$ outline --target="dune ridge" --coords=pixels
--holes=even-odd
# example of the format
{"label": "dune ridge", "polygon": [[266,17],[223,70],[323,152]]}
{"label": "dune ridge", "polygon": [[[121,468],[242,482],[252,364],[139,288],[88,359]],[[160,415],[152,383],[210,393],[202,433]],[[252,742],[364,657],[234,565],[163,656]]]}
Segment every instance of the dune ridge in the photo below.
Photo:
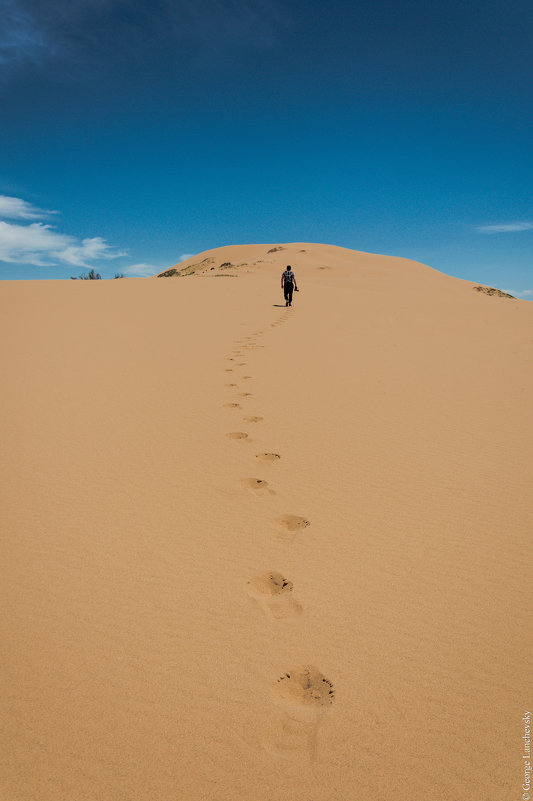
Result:
{"label": "dune ridge", "polygon": [[[524,557],[530,552],[533,437],[530,424],[532,304],[474,290],[476,286],[407,260],[308,243],[226,246],[191,257],[163,280],[133,279],[104,282],[11,282],[2,286],[4,394],[2,416],[5,553],[3,641],[5,645],[3,752],[6,756],[1,792],[9,800],[249,801],[424,801],[508,800],[521,786],[521,720],[531,698],[528,605],[531,584]],[[288,310],[280,292],[280,271],[291,263],[301,290]]]}

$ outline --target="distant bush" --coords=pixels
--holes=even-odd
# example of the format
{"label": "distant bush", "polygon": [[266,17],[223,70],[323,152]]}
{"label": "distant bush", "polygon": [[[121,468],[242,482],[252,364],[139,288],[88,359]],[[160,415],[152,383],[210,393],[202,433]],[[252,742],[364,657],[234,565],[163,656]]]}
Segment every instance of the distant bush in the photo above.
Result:
{"label": "distant bush", "polygon": [[124,278],[124,274],[120,273],[116,273],[115,272],[114,279],[117,279]]}
{"label": "distant bush", "polygon": [[102,276],[98,273],[96,273],[94,269],[91,269],[87,275],[85,274],[80,275],[79,278],[82,280],[101,280]]}

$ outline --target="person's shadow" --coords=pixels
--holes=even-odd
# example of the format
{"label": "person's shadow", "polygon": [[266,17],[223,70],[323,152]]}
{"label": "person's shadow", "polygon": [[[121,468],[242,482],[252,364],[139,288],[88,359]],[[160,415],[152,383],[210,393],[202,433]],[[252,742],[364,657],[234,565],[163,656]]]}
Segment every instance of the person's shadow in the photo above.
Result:
{"label": "person's shadow", "polygon": [[273,307],[281,307],[285,308],[285,304],[273,304]]}

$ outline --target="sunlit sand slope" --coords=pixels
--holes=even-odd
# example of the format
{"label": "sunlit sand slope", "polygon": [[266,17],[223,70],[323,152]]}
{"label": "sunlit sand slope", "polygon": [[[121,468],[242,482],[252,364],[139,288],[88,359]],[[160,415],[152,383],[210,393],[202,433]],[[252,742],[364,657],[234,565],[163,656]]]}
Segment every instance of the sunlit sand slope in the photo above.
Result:
{"label": "sunlit sand slope", "polygon": [[[506,801],[522,796],[523,714],[531,705],[530,641],[533,303],[473,291],[473,285],[407,260],[365,254],[331,246],[300,244],[226,247],[187,260],[170,277],[87,282],[5,282],[1,285],[3,598],[2,801]],[[301,290],[286,309],[280,289],[281,269],[291,263]]]}

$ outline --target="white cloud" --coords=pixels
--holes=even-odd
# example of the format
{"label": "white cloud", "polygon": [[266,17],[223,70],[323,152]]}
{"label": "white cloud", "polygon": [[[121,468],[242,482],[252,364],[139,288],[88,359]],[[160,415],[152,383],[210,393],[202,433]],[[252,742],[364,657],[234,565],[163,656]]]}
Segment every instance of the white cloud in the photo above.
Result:
{"label": "white cloud", "polygon": [[[113,259],[126,254],[116,250],[100,237],[85,238],[80,242],[76,237],[58,232],[52,225],[41,222],[33,222],[26,225],[0,220],[0,261],[19,264],[30,264],[36,266],[49,266],[61,263],[83,268],[91,268],[93,262],[104,259]],[[9,219],[32,220],[50,213],[36,208],[22,199],[0,196],[0,217],[5,217]]]}
{"label": "white cloud", "polygon": [[55,212],[42,210],[19,198],[2,195],[0,195],[0,218],[14,219],[31,220],[41,219],[45,216],[57,213]]}
{"label": "white cloud", "polygon": [[474,232],[485,234],[506,233],[519,232],[533,230],[533,221],[526,221],[524,222],[516,222],[504,224],[487,225],[474,227]]}
{"label": "white cloud", "polygon": [[111,259],[126,255],[125,253],[116,251],[100,237],[84,238],[81,245],[72,244],[53,254],[59,259],[73,266],[86,267],[91,265],[87,262],[103,259]]}
{"label": "white cloud", "polygon": [[42,223],[35,223],[25,226],[0,221],[0,261],[15,263],[26,263],[41,266],[54,263],[53,254],[58,253],[65,249],[71,244],[70,237],[55,232],[50,225],[46,225]]}
{"label": "white cloud", "polygon": [[196,254],[190,253],[185,253],[180,256],[178,260],[178,263],[182,262],[188,259],[193,257]]}
{"label": "white cloud", "polygon": [[159,267],[145,263],[140,263],[121,268],[121,272],[129,276],[134,276],[147,277],[155,275],[166,269],[165,267]]}

